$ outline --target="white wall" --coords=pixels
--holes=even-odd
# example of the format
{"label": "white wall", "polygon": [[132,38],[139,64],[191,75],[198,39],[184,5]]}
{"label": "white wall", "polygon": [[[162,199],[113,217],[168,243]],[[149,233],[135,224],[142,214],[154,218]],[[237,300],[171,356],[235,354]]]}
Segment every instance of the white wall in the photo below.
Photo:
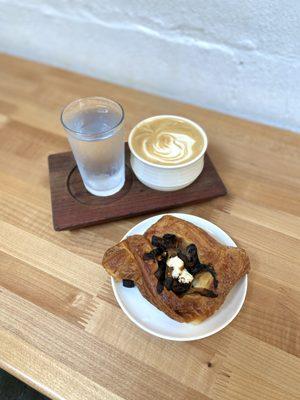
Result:
{"label": "white wall", "polygon": [[117,0],[0,0],[0,51],[21,56],[77,71],[106,80],[200,105],[204,107],[295,130],[300,130],[300,1],[292,0]]}

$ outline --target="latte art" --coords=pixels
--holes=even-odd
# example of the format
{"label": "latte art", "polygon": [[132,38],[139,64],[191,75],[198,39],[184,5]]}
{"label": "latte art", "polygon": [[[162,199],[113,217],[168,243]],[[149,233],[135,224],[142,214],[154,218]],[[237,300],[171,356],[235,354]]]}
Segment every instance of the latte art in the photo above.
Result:
{"label": "latte art", "polygon": [[143,139],[143,153],[149,161],[162,163],[175,164],[187,162],[189,160],[190,160],[193,154],[193,145],[195,144],[195,140],[188,136],[184,134],[168,132],[162,132],[155,136],[150,135]]}
{"label": "latte art", "polygon": [[165,118],[151,120],[137,127],[132,138],[132,145],[137,154],[144,159],[155,164],[166,165],[178,165],[186,163],[197,157],[200,153],[203,147],[203,140],[197,128],[193,125],[179,118]]}

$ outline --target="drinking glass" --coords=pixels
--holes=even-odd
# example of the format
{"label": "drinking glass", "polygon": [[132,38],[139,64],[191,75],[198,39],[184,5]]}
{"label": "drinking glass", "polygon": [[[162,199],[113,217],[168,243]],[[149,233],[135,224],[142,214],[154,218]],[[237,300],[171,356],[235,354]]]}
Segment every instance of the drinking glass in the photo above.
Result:
{"label": "drinking glass", "polygon": [[120,104],[108,99],[100,97],[89,97],[80,99],[74,101],[65,107],[61,115],[61,121],[63,126],[67,133],[69,142],[84,184],[87,190],[91,193],[97,196],[108,196],[117,192],[123,187],[125,180],[124,134],[123,129],[124,112]]}

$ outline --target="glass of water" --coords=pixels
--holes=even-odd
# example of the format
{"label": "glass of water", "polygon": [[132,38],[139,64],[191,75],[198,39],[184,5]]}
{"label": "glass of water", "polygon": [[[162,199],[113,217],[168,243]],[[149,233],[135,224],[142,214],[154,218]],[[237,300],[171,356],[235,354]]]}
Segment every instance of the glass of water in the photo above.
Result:
{"label": "glass of water", "polygon": [[100,97],[89,97],[76,100],[65,107],[61,115],[61,122],[67,133],[69,142],[84,184],[87,190],[91,193],[97,196],[108,196],[117,192],[123,187],[125,180],[124,134],[123,129],[124,112],[121,105],[111,100]]}

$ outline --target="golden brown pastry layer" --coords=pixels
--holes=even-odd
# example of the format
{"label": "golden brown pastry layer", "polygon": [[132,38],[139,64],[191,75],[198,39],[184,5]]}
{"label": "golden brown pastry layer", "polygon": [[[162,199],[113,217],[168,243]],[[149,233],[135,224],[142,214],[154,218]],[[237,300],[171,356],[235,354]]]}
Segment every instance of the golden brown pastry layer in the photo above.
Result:
{"label": "golden brown pastry layer", "polygon": [[[117,280],[126,279],[133,280],[145,298],[170,317],[180,322],[200,321],[212,315],[223,303],[228,293],[239,279],[250,271],[250,262],[245,250],[237,248],[224,246],[219,243],[207,233],[193,224],[175,217],[167,215],[163,217],[146,231],[144,235],[134,235],[107,250],[104,255],[102,263],[107,272]],[[144,254],[152,250],[151,239],[153,235],[161,237],[167,233],[175,234],[182,242],[186,246],[192,243],[196,245],[201,262],[213,265],[219,283],[216,291],[217,297],[212,298],[203,296],[198,293],[187,293],[182,296],[177,295],[172,291],[168,291],[165,287],[160,294],[156,293],[157,279],[154,274],[158,267],[157,260],[143,260]],[[208,273],[204,273],[201,277],[201,285],[205,285],[206,289],[213,289],[213,281]]]}

